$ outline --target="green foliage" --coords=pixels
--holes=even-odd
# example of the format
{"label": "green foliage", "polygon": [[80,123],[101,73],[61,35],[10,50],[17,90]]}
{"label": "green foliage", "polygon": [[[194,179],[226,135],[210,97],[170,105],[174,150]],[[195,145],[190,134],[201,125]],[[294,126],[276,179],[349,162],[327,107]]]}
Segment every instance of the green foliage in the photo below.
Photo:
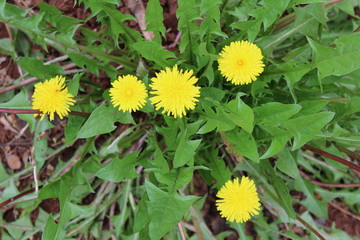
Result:
{"label": "green foliage", "polygon": [[[76,0],[74,7],[90,12],[86,20],[70,17],[60,9],[40,1],[38,7],[25,10],[5,0],[0,0],[0,22],[10,29],[9,37],[0,39],[0,52],[16,63],[21,71],[21,78],[3,84],[16,85],[13,89],[1,88],[0,107],[15,110],[31,109],[32,96],[34,83],[64,74],[69,93],[75,96],[76,104],[70,107],[71,113],[63,119],[40,120],[32,114],[17,114],[24,122],[19,131],[12,115],[0,115],[4,131],[14,131],[16,140],[3,143],[5,158],[11,153],[7,149],[24,136],[30,136],[24,145],[28,152],[21,162],[21,169],[15,170],[4,164],[0,165],[1,202],[34,187],[33,178],[34,173],[42,189],[11,203],[21,210],[15,222],[5,222],[5,213],[1,213],[1,239],[29,239],[40,232],[43,239],[184,239],[179,229],[183,228],[186,239],[223,239],[236,232],[241,239],[248,239],[244,224],[230,223],[231,231],[221,225],[219,235],[212,234],[216,229],[207,224],[219,217],[214,214],[216,194],[227,181],[244,175],[255,181],[262,205],[258,215],[251,218],[252,232],[260,239],[278,239],[282,236],[293,239],[315,239],[314,230],[298,223],[302,219],[327,239],[350,239],[345,232],[317,224],[328,219],[328,204],[335,199],[344,203],[352,214],[359,215],[359,189],[342,187],[356,182],[358,176],[346,166],[328,155],[321,156],[303,148],[306,144],[351,161],[360,157],[356,153],[360,148],[360,90],[360,35],[357,31],[360,21],[356,11],[359,1],[291,0],[236,1],[206,0],[179,0],[177,10],[158,0],[148,0],[145,13],[134,7],[124,14],[123,7],[128,2],[115,0]],[[178,119],[165,115],[148,101],[142,109],[134,113],[120,111],[112,105],[108,89],[118,76],[130,74],[138,77],[145,85],[150,97],[154,95],[150,87],[152,79],[160,71],[176,64],[183,70],[192,70],[201,93],[195,108],[186,112],[186,116]],[[247,85],[231,85],[219,71],[217,60],[222,49],[232,42],[243,40],[254,42],[262,51],[265,70],[255,81]],[[58,199],[60,212],[48,213],[38,207],[44,199]],[[135,27],[141,20],[155,38],[151,40]],[[294,233],[294,228],[304,228],[304,234],[300,236]],[[30,217],[34,210],[39,212],[34,224]],[[176,12],[177,23],[167,17]],[[340,184],[338,189],[330,186],[325,188],[324,184]],[[304,213],[297,210],[306,208]]]}

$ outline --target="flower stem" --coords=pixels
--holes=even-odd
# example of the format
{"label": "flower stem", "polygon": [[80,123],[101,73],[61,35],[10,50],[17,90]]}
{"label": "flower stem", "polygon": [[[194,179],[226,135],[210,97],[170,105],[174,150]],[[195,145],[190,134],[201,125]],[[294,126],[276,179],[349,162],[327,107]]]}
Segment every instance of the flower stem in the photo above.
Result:
{"label": "flower stem", "polygon": [[0,108],[0,113],[5,113],[22,114],[39,114],[42,113],[38,110],[28,109],[12,109],[4,108]]}
{"label": "flower stem", "polygon": [[353,163],[342,158],[332,154],[316,148],[312,146],[305,144],[302,148],[313,152],[320,155],[324,157],[326,157],[343,164],[350,168],[359,172],[360,172],[360,166],[357,165]]}
{"label": "flower stem", "polygon": [[[41,114],[41,111],[32,109],[14,109],[4,108],[0,108],[0,113],[5,113],[22,114]],[[72,111],[68,114],[72,115],[84,117],[89,117],[90,115],[89,113],[74,111]]]}

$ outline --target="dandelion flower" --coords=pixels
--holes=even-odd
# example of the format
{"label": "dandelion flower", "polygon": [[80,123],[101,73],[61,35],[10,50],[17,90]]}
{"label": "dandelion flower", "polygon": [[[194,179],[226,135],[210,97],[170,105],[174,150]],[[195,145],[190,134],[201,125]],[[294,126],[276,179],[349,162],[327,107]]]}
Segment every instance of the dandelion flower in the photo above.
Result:
{"label": "dandelion flower", "polygon": [[229,46],[225,46],[222,51],[219,55],[220,56],[218,60],[219,65],[219,69],[222,75],[229,81],[236,85],[241,85],[250,83],[256,79],[264,70],[264,65],[262,61],[263,56],[260,49],[254,44],[247,41],[235,41],[237,42],[232,42]]}
{"label": "dandelion flower", "polygon": [[121,77],[120,75],[112,84],[113,88],[110,88],[110,92],[111,100],[112,104],[120,110],[126,112],[126,111],[130,112],[134,111],[134,112],[140,109],[145,105],[147,96],[148,96],[146,88],[144,84],[135,76],[129,75]]}
{"label": "dandelion flower", "polygon": [[69,106],[74,105],[75,101],[72,94],[68,93],[68,89],[65,84],[65,78],[62,76],[57,76],[51,79],[40,82],[34,85],[34,93],[32,97],[32,108],[41,112],[40,117],[41,115],[41,121],[48,113],[50,117],[50,121],[54,120],[54,114],[57,113],[61,120],[65,116],[67,116],[70,111]]}
{"label": "dandelion flower", "polygon": [[217,194],[217,197],[222,199],[216,200],[216,205],[219,212],[220,210],[220,215],[225,218],[229,221],[235,221],[239,223],[245,222],[249,220],[252,215],[257,215],[260,206],[259,199],[254,182],[247,177],[242,177],[241,181],[240,183],[238,177],[232,181],[230,180],[223,186]]}
{"label": "dandelion flower", "polygon": [[152,78],[152,84],[150,85],[152,89],[151,94],[157,95],[150,98],[151,102],[155,105],[156,110],[163,108],[163,113],[166,113],[168,115],[172,114],[175,118],[180,117],[186,115],[186,110],[190,110],[194,109],[199,99],[195,98],[200,96],[200,87],[193,85],[199,80],[194,76],[192,76],[193,72],[192,70],[183,71],[178,69],[176,64],[172,69],[168,68],[165,69],[156,74],[156,77]]}

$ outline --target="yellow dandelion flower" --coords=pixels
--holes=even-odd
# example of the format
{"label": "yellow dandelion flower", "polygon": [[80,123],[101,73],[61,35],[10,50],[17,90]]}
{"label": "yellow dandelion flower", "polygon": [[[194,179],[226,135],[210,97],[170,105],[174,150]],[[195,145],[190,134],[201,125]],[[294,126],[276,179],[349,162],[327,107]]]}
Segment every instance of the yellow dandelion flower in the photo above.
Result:
{"label": "yellow dandelion flower", "polygon": [[235,221],[239,223],[245,222],[249,220],[252,215],[257,215],[260,208],[259,198],[256,189],[256,187],[253,180],[251,180],[247,177],[242,177],[241,181],[240,183],[238,177],[232,181],[230,180],[223,186],[217,194],[217,197],[222,199],[216,200],[216,205],[219,212],[220,210],[220,215],[225,218],[229,221]]}
{"label": "yellow dandelion flower", "polygon": [[129,75],[121,77],[120,75],[112,84],[113,87],[109,89],[112,104],[120,110],[124,111],[124,112],[128,111],[129,112],[136,111],[140,109],[145,105],[147,96],[148,96],[146,88],[144,84],[135,76]]}
{"label": "yellow dandelion flower", "polygon": [[152,78],[152,84],[150,84],[153,91],[149,93],[156,95],[150,98],[151,102],[155,105],[156,110],[163,108],[163,113],[166,113],[168,115],[172,114],[175,118],[180,117],[186,115],[186,110],[193,110],[199,100],[196,98],[200,96],[200,87],[193,85],[199,80],[194,76],[192,76],[193,72],[192,70],[183,71],[178,69],[176,64],[172,69],[168,68],[157,73],[156,72],[156,77]]}
{"label": "yellow dandelion flower", "polygon": [[72,94],[68,93],[68,89],[65,84],[65,78],[62,76],[57,76],[51,79],[40,82],[34,85],[34,92],[32,98],[32,109],[38,110],[42,112],[40,115],[42,120],[48,113],[50,117],[50,121],[54,120],[54,114],[57,113],[61,120],[65,116],[67,116],[70,111],[69,106],[74,105],[75,101],[71,98],[75,97]]}
{"label": "yellow dandelion flower", "polygon": [[247,41],[235,41],[237,42],[232,42],[229,46],[225,46],[219,56],[218,62],[221,75],[225,77],[227,81],[229,81],[236,85],[241,85],[250,83],[256,79],[264,70],[264,65],[262,61],[263,56],[260,49],[254,44]]}

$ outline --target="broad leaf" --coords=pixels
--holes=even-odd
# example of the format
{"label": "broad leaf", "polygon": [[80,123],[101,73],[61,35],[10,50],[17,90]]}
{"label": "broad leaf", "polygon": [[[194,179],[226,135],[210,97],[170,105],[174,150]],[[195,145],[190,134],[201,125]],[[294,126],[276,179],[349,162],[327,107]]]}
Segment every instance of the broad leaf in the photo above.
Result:
{"label": "broad leaf", "polygon": [[111,106],[106,106],[106,104],[102,104],[92,112],[90,116],[81,128],[77,134],[77,138],[88,138],[93,136],[110,132],[115,129],[114,123],[118,121],[125,124],[130,123],[134,123],[131,114],[128,112],[119,111]]}
{"label": "broad leaf", "polygon": [[139,175],[135,172],[135,168],[138,164],[137,162],[138,152],[132,152],[132,153],[128,155],[121,159],[119,158],[115,158],[107,165],[99,170],[96,174],[96,176],[102,179],[113,182],[120,182],[127,178],[130,179],[137,177]]}
{"label": "broad leaf", "polygon": [[178,223],[189,208],[198,198],[194,196],[180,196],[176,193],[168,193],[161,190],[151,183],[151,182],[147,181],[145,183],[147,193],[149,198],[149,202],[147,202],[148,207],[148,211],[151,219],[149,226],[149,232],[151,240],[157,240],[164,236],[174,225]]}

